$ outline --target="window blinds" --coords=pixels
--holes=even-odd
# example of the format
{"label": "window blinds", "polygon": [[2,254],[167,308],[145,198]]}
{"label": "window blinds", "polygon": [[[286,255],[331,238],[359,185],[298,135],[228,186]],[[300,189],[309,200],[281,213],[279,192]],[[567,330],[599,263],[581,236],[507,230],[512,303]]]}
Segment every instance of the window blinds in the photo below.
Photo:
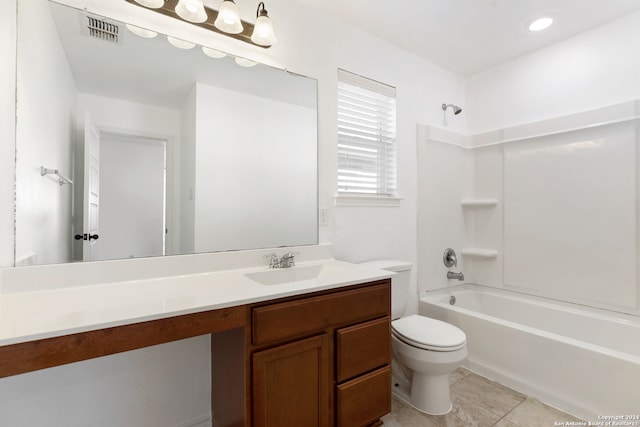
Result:
{"label": "window blinds", "polygon": [[395,88],[342,70],[338,71],[338,195],[365,195],[396,196],[396,109]]}

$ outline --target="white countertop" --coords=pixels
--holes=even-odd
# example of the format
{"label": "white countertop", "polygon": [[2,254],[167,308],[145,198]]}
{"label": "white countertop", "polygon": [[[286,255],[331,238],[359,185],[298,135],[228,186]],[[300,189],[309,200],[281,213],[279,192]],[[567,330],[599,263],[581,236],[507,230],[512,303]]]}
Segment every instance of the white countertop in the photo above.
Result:
{"label": "white countertop", "polygon": [[312,265],[323,265],[317,278],[272,285],[263,285],[247,277],[247,273],[267,271],[268,267],[256,267],[154,278],[21,292],[0,294],[0,345],[6,345],[140,322],[247,304],[290,296],[337,288],[391,277],[393,273],[386,271],[366,269],[355,264],[329,259],[298,263],[292,270],[305,268]]}

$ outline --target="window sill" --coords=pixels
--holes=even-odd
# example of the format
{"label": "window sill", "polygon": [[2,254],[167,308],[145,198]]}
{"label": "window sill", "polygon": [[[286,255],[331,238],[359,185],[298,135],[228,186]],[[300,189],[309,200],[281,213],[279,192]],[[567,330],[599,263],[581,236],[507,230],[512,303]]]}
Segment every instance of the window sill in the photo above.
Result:
{"label": "window sill", "polygon": [[399,207],[402,198],[385,196],[352,195],[336,195],[334,198],[335,206],[358,207]]}

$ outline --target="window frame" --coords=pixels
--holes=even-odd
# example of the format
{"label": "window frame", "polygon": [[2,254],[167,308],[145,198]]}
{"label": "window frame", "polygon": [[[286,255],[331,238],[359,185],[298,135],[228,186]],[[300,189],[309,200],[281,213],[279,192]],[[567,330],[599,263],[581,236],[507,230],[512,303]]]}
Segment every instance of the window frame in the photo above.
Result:
{"label": "window frame", "polygon": [[[337,100],[337,190],[335,201],[337,206],[399,206],[397,162],[397,108],[395,87],[358,75],[342,69],[338,69]],[[344,190],[351,182],[354,186],[352,191]],[[366,191],[368,186],[372,191]]]}

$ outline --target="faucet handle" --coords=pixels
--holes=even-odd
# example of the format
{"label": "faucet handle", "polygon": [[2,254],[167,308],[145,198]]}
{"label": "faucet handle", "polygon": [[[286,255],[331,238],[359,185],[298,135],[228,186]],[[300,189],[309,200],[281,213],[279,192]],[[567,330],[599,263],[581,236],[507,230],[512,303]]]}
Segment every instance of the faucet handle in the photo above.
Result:
{"label": "faucet handle", "polygon": [[269,268],[279,268],[280,266],[280,262],[277,255],[274,253],[269,254],[263,255],[263,258],[269,258]]}
{"label": "faucet handle", "polygon": [[454,250],[450,248],[447,248],[444,252],[443,257],[443,261],[445,266],[449,268],[456,266],[457,266],[457,258],[456,254]]}
{"label": "faucet handle", "polygon": [[294,258],[295,256],[300,254],[300,252],[294,252],[290,251],[286,253],[281,257],[284,258]]}
{"label": "faucet handle", "polygon": [[290,251],[286,253],[281,257],[279,262],[281,267],[291,267],[295,266],[295,255],[299,255],[299,252],[294,252]]}

